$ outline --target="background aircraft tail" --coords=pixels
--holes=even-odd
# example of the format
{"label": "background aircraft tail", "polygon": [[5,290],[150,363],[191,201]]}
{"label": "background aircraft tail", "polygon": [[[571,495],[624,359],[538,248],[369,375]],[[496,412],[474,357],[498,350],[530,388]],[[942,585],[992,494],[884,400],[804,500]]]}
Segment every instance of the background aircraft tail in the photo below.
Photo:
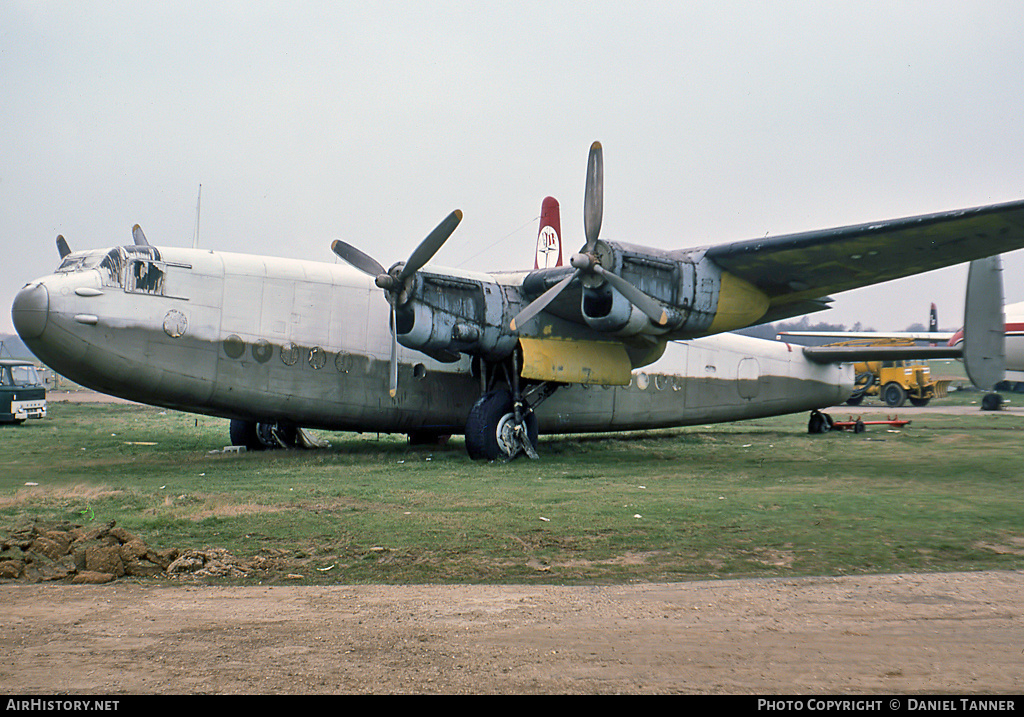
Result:
{"label": "background aircraft tail", "polygon": [[557,267],[563,264],[562,255],[559,204],[557,200],[550,196],[543,199],[535,259],[535,269]]}

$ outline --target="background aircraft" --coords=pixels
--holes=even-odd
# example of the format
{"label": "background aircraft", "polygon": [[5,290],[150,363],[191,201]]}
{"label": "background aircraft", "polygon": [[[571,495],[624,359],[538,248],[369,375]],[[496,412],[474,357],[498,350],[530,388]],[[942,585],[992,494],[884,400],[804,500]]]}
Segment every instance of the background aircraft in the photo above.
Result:
{"label": "background aircraft", "polygon": [[254,447],[294,442],[298,427],[407,433],[416,439],[461,432],[474,459],[534,454],[538,432],[606,431],[683,425],[812,410],[844,401],[853,384],[849,367],[789,349],[781,343],[728,335],[729,330],[827,308],[828,294],[1024,247],[1024,201],[779,237],[669,251],[600,239],[603,210],[603,152],[594,142],[588,163],[584,203],[585,246],[565,265],[518,272],[477,273],[426,266],[462,219],[458,209],[441,222],[408,257],[388,269],[352,245],[335,241],[332,250],[356,270],[342,265],[150,245],[138,228],[132,245],[76,253],[59,237],[62,262],[54,274],[26,284],[14,301],[11,315],[22,339],[46,365],[83,385],[137,401],[232,419],[232,441]]}

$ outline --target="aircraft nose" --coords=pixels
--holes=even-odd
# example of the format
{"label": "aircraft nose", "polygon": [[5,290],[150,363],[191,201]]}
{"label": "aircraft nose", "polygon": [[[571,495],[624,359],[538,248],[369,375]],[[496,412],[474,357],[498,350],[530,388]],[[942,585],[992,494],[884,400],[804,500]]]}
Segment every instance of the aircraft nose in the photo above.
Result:
{"label": "aircraft nose", "polygon": [[16,295],[12,308],[12,319],[16,330],[23,339],[37,338],[41,336],[46,326],[49,307],[49,294],[45,286],[40,282],[34,282],[25,287]]}

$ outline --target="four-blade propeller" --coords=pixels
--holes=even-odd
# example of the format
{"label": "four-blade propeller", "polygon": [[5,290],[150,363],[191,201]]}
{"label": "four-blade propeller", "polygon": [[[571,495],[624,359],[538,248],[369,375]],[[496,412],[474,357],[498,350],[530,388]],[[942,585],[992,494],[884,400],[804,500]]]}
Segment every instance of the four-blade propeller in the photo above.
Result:
{"label": "four-blade propeller", "polygon": [[332,250],[337,256],[364,273],[374,277],[376,285],[385,291],[391,307],[391,333],[392,337],[390,361],[390,394],[393,398],[397,392],[397,338],[396,315],[397,306],[403,302],[401,295],[405,288],[406,282],[432,258],[454,231],[463,217],[461,210],[455,210],[438,225],[417,247],[406,262],[399,262],[387,270],[376,260],[358,249],[340,240],[335,240],[332,244]]}
{"label": "four-blade propeller", "polygon": [[582,251],[571,258],[570,263],[576,270],[528,305],[511,321],[510,328],[515,331],[542,311],[576,278],[585,275],[596,275],[608,283],[657,324],[664,325],[668,320],[667,314],[659,303],[616,274],[603,268],[596,252],[603,214],[603,154],[600,142],[594,142],[591,146],[587,170],[584,207],[584,224],[586,243]]}

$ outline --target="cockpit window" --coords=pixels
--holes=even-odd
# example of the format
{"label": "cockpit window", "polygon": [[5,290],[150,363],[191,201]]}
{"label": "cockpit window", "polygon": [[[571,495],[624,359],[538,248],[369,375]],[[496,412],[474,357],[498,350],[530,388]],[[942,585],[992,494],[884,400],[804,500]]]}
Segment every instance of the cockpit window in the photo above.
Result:
{"label": "cockpit window", "polygon": [[[147,293],[162,293],[162,279],[158,280],[156,274],[163,274],[162,270],[157,268],[156,272],[150,272],[148,268],[131,267],[126,281],[125,268],[140,261],[144,264],[154,266],[160,261],[159,249],[151,246],[131,245],[113,248],[105,252],[100,251],[69,254],[57,269],[55,273],[74,273],[99,268],[103,285],[125,288],[130,291],[141,291]],[[142,283],[137,282],[139,278],[143,279]],[[133,270],[138,273],[132,275]]]}
{"label": "cockpit window", "polygon": [[124,261],[124,256],[120,248],[115,248],[110,250],[99,264],[100,269],[106,271],[101,271],[102,280],[104,285],[111,286],[122,286],[122,280]]}
{"label": "cockpit window", "polygon": [[102,252],[91,252],[89,253],[76,253],[68,255],[57,268],[55,273],[71,273],[83,271],[93,268],[104,258],[105,254]]}
{"label": "cockpit window", "polygon": [[164,294],[164,279],[165,273],[159,262],[140,259],[132,259],[129,263],[129,269],[126,276],[125,291],[160,295]]}

